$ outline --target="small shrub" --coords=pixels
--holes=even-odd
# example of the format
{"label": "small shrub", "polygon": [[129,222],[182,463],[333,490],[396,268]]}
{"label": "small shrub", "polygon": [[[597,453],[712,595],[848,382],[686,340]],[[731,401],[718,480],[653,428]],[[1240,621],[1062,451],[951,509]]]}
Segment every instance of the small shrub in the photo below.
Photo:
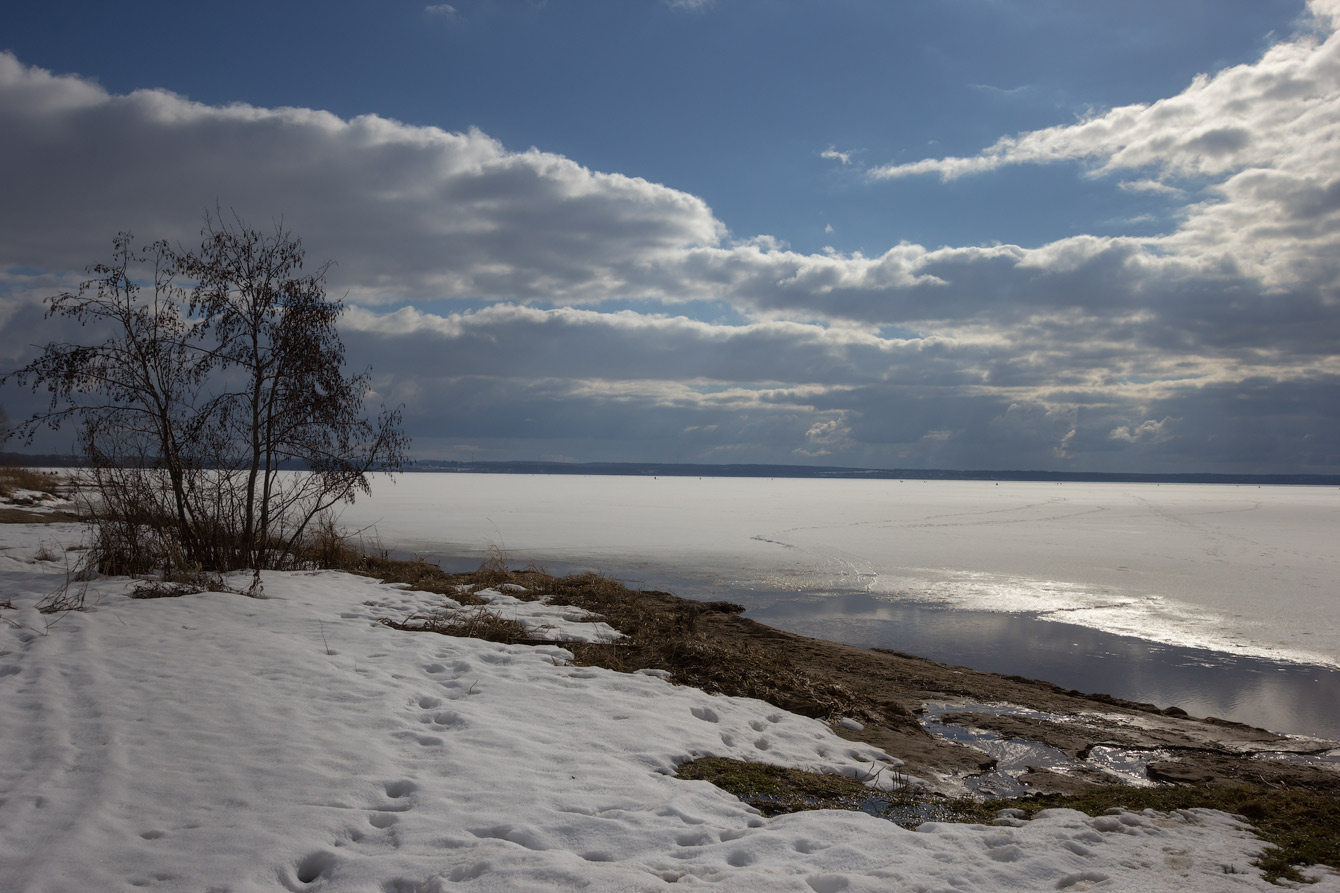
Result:
{"label": "small shrub", "polygon": [[337,525],[334,518],[327,513],[314,520],[295,550],[299,559],[315,568],[355,571],[361,570],[366,561],[365,550],[354,546],[354,536],[343,532]]}
{"label": "small shrub", "polygon": [[35,607],[39,613],[47,615],[84,610],[87,593],[86,585],[73,585],[84,582],[72,576],[55,592],[38,602]]}

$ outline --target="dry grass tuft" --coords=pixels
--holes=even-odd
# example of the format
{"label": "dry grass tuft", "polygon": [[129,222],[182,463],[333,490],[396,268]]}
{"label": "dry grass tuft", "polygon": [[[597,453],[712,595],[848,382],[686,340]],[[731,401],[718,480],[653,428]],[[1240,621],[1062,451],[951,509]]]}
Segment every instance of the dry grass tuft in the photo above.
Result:
{"label": "dry grass tuft", "polygon": [[447,573],[437,565],[420,558],[400,561],[383,556],[364,556],[360,565],[355,568],[341,568],[351,572],[376,578],[385,583],[405,585],[415,590],[446,595],[462,605],[481,605],[485,603],[471,592],[471,575]]}
{"label": "dry grass tuft", "polygon": [[[0,498],[13,502],[18,505],[32,505],[66,496],[70,488],[69,479],[55,472],[43,472],[21,466],[0,466]],[[24,490],[38,495],[19,495]]]}
{"label": "dry grass tuft", "polygon": [[87,588],[86,581],[80,580],[76,577],[68,577],[65,583],[55,592],[39,601],[35,606],[38,612],[45,615],[60,614],[68,612],[84,610],[87,596]]}
{"label": "dry grass tuft", "polygon": [[327,514],[316,518],[297,545],[298,561],[315,568],[331,569],[358,572],[367,560],[367,554],[360,537],[355,534],[346,534],[338,527],[334,518]]}
{"label": "dry grass tuft", "polygon": [[130,598],[143,599],[169,598],[208,592],[232,592],[220,575],[201,571],[190,574],[177,574],[171,579],[166,579],[141,582],[128,594]]}
{"label": "dry grass tuft", "polygon": [[378,622],[397,630],[432,632],[440,634],[482,639],[507,644],[534,644],[543,640],[537,640],[520,622],[483,607],[478,607],[472,610],[429,615],[414,615],[401,621],[381,617]]}

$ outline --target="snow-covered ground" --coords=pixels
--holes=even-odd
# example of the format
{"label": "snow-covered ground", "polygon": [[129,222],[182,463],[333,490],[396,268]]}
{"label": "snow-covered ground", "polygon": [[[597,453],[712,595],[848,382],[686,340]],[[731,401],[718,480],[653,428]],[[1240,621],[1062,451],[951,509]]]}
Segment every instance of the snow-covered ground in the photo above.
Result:
{"label": "snow-covered ground", "polygon": [[[15,607],[0,610],[0,888],[6,891],[161,890],[240,891],[654,890],[707,885],[723,890],[1150,890],[1209,891],[1273,889],[1250,863],[1263,845],[1230,816],[1211,811],[1090,817],[1061,809],[995,826],[928,824],[913,832],[864,814],[823,810],[767,819],[706,782],[677,781],[674,767],[693,756],[718,755],[859,775],[893,761],[892,757],[836,737],[825,725],[752,700],[707,695],[649,675],[571,667],[561,646],[512,646],[390,629],[376,620],[439,607],[444,599],[334,572],[266,574],[264,600],[223,592],[153,600],[128,599],[129,580],[91,583],[88,612],[41,616],[32,606],[62,583],[77,527],[0,525],[0,600]],[[564,634],[577,619],[568,608],[546,616],[501,596],[494,606]],[[1340,877],[1327,872],[1316,890],[1340,890]]]}

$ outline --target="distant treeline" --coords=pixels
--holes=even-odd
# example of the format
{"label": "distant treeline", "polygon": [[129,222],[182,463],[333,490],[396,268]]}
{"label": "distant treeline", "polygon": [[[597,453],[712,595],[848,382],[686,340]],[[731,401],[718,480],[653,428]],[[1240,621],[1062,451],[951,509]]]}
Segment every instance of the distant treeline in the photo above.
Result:
{"label": "distant treeline", "polygon": [[903,480],[956,480],[1042,482],[1117,482],[1340,486],[1340,475],[1290,474],[1222,474],[1200,473],[1168,474],[1059,472],[1010,470],[887,469],[870,469],[795,465],[725,464],[623,463],[619,462],[575,463],[532,461],[497,462],[420,460],[410,470],[425,472],[655,476],[810,478]]}
{"label": "distant treeline", "polygon": [[[955,480],[1013,482],[1112,482],[1340,486],[1340,475],[1294,474],[1229,474],[1195,473],[1168,474],[1030,471],[1018,470],[882,469],[870,469],[776,464],[691,464],[612,462],[578,463],[535,461],[478,461],[420,460],[404,471],[488,474],[659,476],[672,477],[749,477],[831,479],[922,480]],[[78,467],[78,458],[67,454],[31,454],[0,452],[0,464],[36,467]],[[302,469],[297,463],[284,463],[285,468]]]}
{"label": "distant treeline", "polygon": [[[0,466],[23,466],[33,468],[73,468],[82,467],[86,464],[81,456],[68,454],[54,454],[24,453],[0,451]],[[276,464],[278,468],[286,470],[306,470],[307,464],[291,460],[284,460]],[[143,462],[126,462],[121,467],[156,467],[152,461]]]}

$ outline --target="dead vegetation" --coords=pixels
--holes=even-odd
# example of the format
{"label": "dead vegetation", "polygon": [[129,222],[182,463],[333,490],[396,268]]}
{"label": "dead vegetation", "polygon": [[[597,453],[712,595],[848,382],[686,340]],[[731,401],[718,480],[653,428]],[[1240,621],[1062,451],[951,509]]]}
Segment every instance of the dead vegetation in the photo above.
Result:
{"label": "dead vegetation", "polygon": [[386,618],[379,619],[381,623],[395,629],[427,632],[479,639],[507,644],[533,644],[543,641],[534,636],[531,631],[517,621],[481,606],[466,610],[428,615],[414,615],[402,621]]}
{"label": "dead vegetation", "polygon": [[717,757],[706,757],[683,763],[678,768],[678,778],[689,780],[707,780],[769,816],[814,809],[835,809],[858,810],[882,814],[890,809],[905,806],[917,799],[907,792],[906,786],[895,783],[892,791],[870,786],[871,777],[860,778],[830,773],[818,773],[797,769]]}
{"label": "dead vegetation", "polygon": [[19,507],[37,506],[64,498],[69,495],[70,483],[68,477],[56,472],[47,472],[16,465],[0,465],[0,499]]}
{"label": "dead vegetation", "polygon": [[1178,786],[1148,788],[1105,786],[1080,795],[1040,795],[1017,800],[988,802],[974,806],[964,803],[972,821],[989,821],[1004,807],[1020,810],[1020,818],[1030,818],[1047,808],[1070,808],[1096,816],[1118,809],[1137,811],[1148,808],[1161,812],[1198,808],[1216,809],[1240,817],[1251,824],[1258,837],[1272,845],[1254,861],[1272,883],[1284,880],[1297,884],[1307,882],[1299,867],[1322,864],[1340,871],[1340,799],[1319,793],[1254,785]]}
{"label": "dead vegetation", "polygon": [[[669,671],[673,682],[715,693],[760,699],[792,712],[833,722],[844,717],[872,719],[866,704],[843,685],[811,675],[779,651],[754,645],[722,633],[713,621],[741,614],[743,607],[729,602],[697,602],[680,599],[667,593],[631,590],[607,576],[590,573],[557,578],[534,566],[514,571],[496,549],[488,555],[478,572],[449,575],[427,562],[368,559],[359,571],[390,582],[407,583],[417,589],[443,593],[462,603],[478,603],[477,592],[511,585],[508,593],[524,600],[545,599],[549,604],[575,606],[597,615],[625,637],[611,642],[563,643],[573,654],[575,664],[628,672],[651,668]],[[471,630],[489,630],[495,623],[473,615],[468,623],[446,615],[433,618],[414,617],[388,624],[403,628],[468,636]],[[537,641],[527,636],[514,641]]]}

